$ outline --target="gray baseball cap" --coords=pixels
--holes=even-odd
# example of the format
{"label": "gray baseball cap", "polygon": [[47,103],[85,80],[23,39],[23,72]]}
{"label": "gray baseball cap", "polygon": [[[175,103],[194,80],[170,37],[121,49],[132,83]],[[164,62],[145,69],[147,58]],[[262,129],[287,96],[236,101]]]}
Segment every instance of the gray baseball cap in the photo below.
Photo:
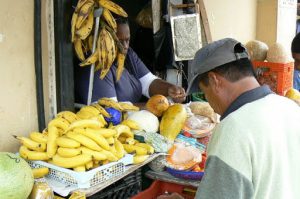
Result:
{"label": "gray baseball cap", "polygon": [[196,52],[194,59],[191,66],[191,80],[189,81],[188,88],[186,93],[190,94],[199,91],[199,87],[200,75],[220,66],[230,62],[244,58],[248,58],[248,54],[246,48],[239,42],[231,38],[225,38],[208,44]]}

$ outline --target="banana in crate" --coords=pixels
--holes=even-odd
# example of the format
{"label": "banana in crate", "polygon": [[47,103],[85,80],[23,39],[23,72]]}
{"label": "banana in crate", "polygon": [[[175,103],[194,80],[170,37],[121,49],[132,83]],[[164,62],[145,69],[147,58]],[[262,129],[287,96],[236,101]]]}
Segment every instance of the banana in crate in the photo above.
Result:
{"label": "banana in crate", "polygon": [[[139,127],[134,121],[126,120],[121,124],[108,128],[105,120],[103,114],[110,116],[104,107],[111,106],[119,106],[117,102],[113,103],[107,99],[102,99],[99,103],[89,106],[82,107],[77,113],[67,111],[63,111],[57,114],[56,117],[49,122],[47,127],[42,133],[38,132],[30,132],[29,137],[15,136],[21,145],[19,151],[20,156],[28,160],[34,161],[38,160],[42,161],[46,161],[51,164],[61,167],[71,169],[78,172],[84,172],[110,162],[114,162],[124,157],[126,153],[130,153],[134,154],[134,163],[140,163],[147,159],[147,157],[154,152],[152,148],[146,144],[140,143],[134,139],[134,135],[131,130]],[[49,169],[40,169],[36,168],[34,171],[37,177],[42,177],[48,173]]]}

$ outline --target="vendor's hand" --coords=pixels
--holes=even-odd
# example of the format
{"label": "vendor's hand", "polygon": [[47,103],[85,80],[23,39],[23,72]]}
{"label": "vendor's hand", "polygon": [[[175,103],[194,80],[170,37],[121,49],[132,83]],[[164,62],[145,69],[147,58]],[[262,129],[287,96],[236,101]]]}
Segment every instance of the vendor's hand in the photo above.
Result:
{"label": "vendor's hand", "polygon": [[168,88],[168,96],[172,98],[172,100],[176,103],[183,103],[181,102],[185,101],[186,97],[185,90],[181,87],[174,85],[173,85]]}

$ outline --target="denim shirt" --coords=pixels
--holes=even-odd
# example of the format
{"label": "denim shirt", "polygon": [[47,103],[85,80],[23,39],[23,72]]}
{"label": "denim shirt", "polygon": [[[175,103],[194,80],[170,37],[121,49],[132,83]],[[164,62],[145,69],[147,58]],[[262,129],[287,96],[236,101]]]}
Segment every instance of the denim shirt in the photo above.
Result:
{"label": "denim shirt", "polygon": [[299,91],[300,91],[300,71],[296,69],[294,71],[293,84],[293,88]]}

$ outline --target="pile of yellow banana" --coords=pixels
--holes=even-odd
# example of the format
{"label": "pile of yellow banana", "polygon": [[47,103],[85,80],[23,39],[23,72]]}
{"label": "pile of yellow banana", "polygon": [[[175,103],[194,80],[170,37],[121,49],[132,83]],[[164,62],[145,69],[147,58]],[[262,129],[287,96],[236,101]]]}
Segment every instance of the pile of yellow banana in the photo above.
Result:
{"label": "pile of yellow banana", "polygon": [[[153,147],[147,144],[138,142],[134,137],[132,130],[140,129],[138,124],[131,120],[123,120],[122,123],[115,126],[109,126],[103,117],[111,117],[104,107],[115,107],[122,111],[129,110],[134,110],[139,109],[131,104],[119,103],[107,98],[101,98],[97,104],[82,107],[76,114],[69,111],[65,111],[58,113],[56,117],[48,123],[48,127],[42,133],[38,132],[31,132],[28,137],[15,136],[22,144],[19,150],[20,156],[28,160],[38,160],[47,161],[52,164],[62,167],[72,169],[76,171],[84,171],[121,159],[127,153],[134,154],[134,164],[140,163],[146,160],[150,154],[154,153]],[[50,171],[43,169],[38,169],[34,171],[36,177],[41,177]]]}
{"label": "pile of yellow banana", "polygon": [[[77,56],[82,62],[80,65],[82,67],[90,65],[95,63],[95,71],[101,70],[100,77],[102,80],[105,77],[116,58],[117,60],[117,80],[119,80],[124,69],[125,54],[122,45],[118,39],[116,35],[117,25],[115,20],[111,12],[124,17],[127,17],[127,13],[117,4],[109,0],[79,0],[73,14],[71,24],[71,39],[74,44],[75,51]],[[96,49],[92,54],[93,40],[93,34],[91,34],[94,27],[94,10],[102,6],[103,10],[102,15],[100,19],[100,32],[98,37],[96,41]]]}

